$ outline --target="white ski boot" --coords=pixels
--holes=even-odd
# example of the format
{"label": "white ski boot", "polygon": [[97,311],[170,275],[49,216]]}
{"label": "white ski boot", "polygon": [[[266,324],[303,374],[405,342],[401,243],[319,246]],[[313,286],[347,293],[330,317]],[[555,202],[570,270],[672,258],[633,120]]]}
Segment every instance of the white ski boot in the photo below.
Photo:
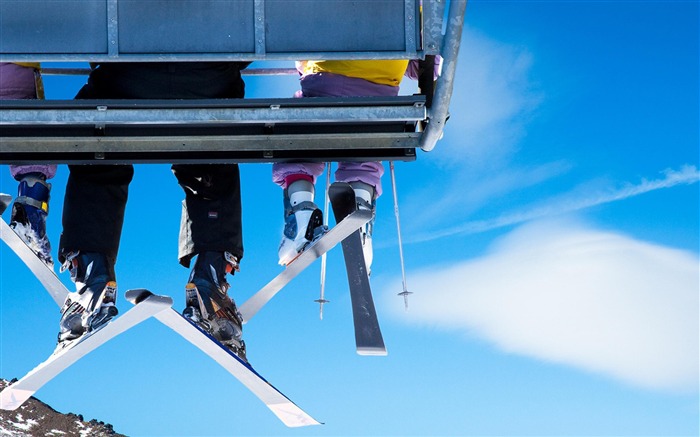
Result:
{"label": "white ski boot", "polygon": [[357,210],[367,210],[372,212],[372,218],[364,225],[360,229],[364,257],[368,274],[371,274],[371,266],[373,259],[372,234],[376,211],[376,203],[374,197],[375,190],[373,186],[362,182],[351,182],[350,184],[355,192],[357,205]]}
{"label": "white ski boot", "polygon": [[282,239],[278,250],[279,264],[285,266],[295,259],[309,244],[324,234],[326,229],[323,223],[323,216],[322,212],[313,201],[314,195],[314,187],[311,182],[304,180],[294,181],[284,192],[284,208],[285,224]]}

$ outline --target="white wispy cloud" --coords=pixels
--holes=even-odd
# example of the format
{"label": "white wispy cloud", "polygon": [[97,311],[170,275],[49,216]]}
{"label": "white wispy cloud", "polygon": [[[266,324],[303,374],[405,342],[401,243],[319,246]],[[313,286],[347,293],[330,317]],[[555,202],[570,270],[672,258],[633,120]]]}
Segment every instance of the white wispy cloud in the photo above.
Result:
{"label": "white wispy cloud", "polygon": [[[591,229],[576,223],[546,221],[525,225],[498,242],[486,256],[445,267],[433,267],[410,274],[411,310],[405,314],[395,303],[395,290],[401,288],[399,283],[390,284],[383,296],[391,296],[392,304],[385,307],[411,326],[422,325],[437,326],[486,339],[506,351],[564,364],[610,376],[636,385],[658,389],[698,390],[699,345],[698,320],[700,262],[695,254],[640,241],[619,234]],[[640,192],[640,187],[630,187],[628,192]],[[644,186],[655,187],[660,183],[651,181]]]}
{"label": "white wispy cloud", "polygon": [[[457,82],[451,100],[451,116],[445,130],[445,135],[434,152],[421,158],[419,165],[426,165],[431,172],[440,172],[440,178],[424,179],[412,195],[404,200],[403,207],[414,223],[453,224],[441,211],[450,210],[454,216],[467,217],[494,198],[530,187],[568,171],[570,164],[556,157],[531,165],[514,164],[514,160],[526,131],[526,125],[543,99],[542,92],[532,79],[533,56],[526,47],[500,42],[467,27],[464,32],[457,69]],[[430,199],[430,208],[425,207],[426,199]],[[412,231],[410,221],[406,230]]]}
{"label": "white wispy cloud", "polygon": [[458,85],[454,89],[450,106],[460,110],[453,110],[445,132],[445,139],[439,143],[440,154],[437,158],[447,165],[466,165],[475,169],[498,166],[512,159],[514,149],[524,133],[524,125],[529,119],[529,114],[542,102],[542,95],[530,78],[534,56],[524,47],[496,41],[468,28],[464,30],[457,70]]}
{"label": "white wispy cloud", "polygon": [[670,188],[679,185],[686,185],[696,183],[700,180],[700,172],[694,165],[686,165],[677,170],[665,170],[662,178],[651,180],[643,179],[637,184],[627,183],[621,186],[604,191],[600,191],[583,195],[579,194],[561,197],[547,202],[545,204],[521,211],[507,213],[493,219],[472,221],[453,227],[416,235],[406,239],[406,243],[424,242],[455,235],[477,233],[507,226],[516,225],[524,222],[573,212],[603,204],[622,200],[657,190]]}

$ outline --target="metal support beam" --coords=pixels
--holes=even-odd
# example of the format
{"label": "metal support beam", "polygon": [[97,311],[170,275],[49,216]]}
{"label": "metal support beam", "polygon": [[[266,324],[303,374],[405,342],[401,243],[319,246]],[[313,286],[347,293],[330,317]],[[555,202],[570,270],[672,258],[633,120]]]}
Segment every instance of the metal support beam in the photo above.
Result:
{"label": "metal support beam", "polygon": [[443,134],[443,130],[449,114],[449,106],[456,76],[456,68],[464,22],[467,0],[451,0],[449,12],[447,29],[442,47],[442,55],[443,59],[442,74],[436,85],[434,98],[428,113],[428,122],[422,137],[420,147],[425,151],[431,151]]}

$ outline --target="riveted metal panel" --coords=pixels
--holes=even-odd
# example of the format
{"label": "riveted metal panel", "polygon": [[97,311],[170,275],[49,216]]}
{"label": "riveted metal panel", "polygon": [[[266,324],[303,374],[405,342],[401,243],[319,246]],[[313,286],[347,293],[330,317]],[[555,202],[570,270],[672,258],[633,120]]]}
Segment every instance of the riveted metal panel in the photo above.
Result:
{"label": "riveted metal panel", "polygon": [[0,0],[0,54],[22,53],[53,54],[101,54],[107,52],[107,9],[105,0]]}
{"label": "riveted metal panel", "polygon": [[406,35],[405,0],[265,0],[266,40],[267,52],[347,52],[370,51],[400,51],[415,50],[415,45],[407,48]]}
{"label": "riveted metal panel", "polygon": [[251,53],[255,53],[254,0],[118,0],[119,28],[119,53]]}

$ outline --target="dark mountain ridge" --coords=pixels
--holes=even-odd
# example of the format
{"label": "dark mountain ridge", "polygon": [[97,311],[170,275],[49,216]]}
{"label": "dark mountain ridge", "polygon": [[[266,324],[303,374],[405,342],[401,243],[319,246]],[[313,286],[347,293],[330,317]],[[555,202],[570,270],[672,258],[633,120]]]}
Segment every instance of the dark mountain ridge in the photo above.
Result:
{"label": "dark mountain ridge", "polygon": [[[85,421],[82,415],[70,413],[64,414],[57,411],[34,397],[32,397],[15,411],[0,410],[0,436],[7,437],[34,437],[43,436],[70,437],[126,437],[114,431],[112,425],[96,420]],[[0,389],[4,389],[8,385],[8,381],[0,379]]]}

